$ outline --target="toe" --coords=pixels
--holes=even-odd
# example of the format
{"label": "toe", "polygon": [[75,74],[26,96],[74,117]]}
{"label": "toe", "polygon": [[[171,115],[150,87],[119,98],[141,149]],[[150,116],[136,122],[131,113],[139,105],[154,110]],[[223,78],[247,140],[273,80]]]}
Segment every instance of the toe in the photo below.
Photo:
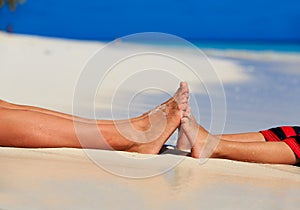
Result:
{"label": "toe", "polygon": [[185,94],[187,92],[188,94],[189,91],[187,82],[180,82],[180,88]]}

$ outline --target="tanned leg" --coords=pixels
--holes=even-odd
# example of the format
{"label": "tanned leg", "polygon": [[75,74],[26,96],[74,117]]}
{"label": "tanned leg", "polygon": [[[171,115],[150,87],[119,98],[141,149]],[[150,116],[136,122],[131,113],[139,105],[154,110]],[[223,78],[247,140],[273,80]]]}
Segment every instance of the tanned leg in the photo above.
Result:
{"label": "tanned leg", "polygon": [[[260,141],[259,135],[250,133],[251,134],[234,135],[234,141],[230,141],[222,139],[220,139],[216,136],[212,135],[201,126],[196,121],[192,115],[190,110],[188,107],[187,110],[183,113],[183,117],[181,121],[181,127],[189,141],[193,145],[192,150],[192,157],[198,158],[201,157],[222,158],[241,161],[255,162],[262,163],[285,164],[295,164],[297,161],[296,157],[292,150],[283,142],[270,142]],[[215,149],[211,150],[206,146],[212,142],[216,145]],[[240,143],[237,141],[236,137],[240,137],[242,138]],[[248,142],[253,139],[257,140],[259,141]],[[249,136],[249,141],[244,142]]]}
{"label": "tanned leg", "polygon": [[[79,148],[81,147],[80,143],[77,138],[73,123],[72,121],[59,117],[31,111],[17,110],[2,108],[0,108],[0,145],[2,146],[25,147],[30,148],[53,147],[70,147]],[[84,125],[88,135],[89,126],[82,123],[82,128]],[[101,148],[101,145],[93,145],[93,147],[97,147]],[[94,138],[93,136],[93,141],[98,142]]]}
{"label": "tanned leg", "polygon": [[50,115],[61,117],[66,119],[80,121],[82,122],[93,123],[94,121],[90,119],[81,118],[76,116],[74,116],[67,114],[55,111],[42,108],[33,106],[23,105],[16,104],[10,103],[6,101],[2,100],[0,100],[0,107],[8,109],[20,110],[27,111],[33,111]]}
{"label": "tanned leg", "polygon": [[222,158],[234,160],[263,163],[280,164],[296,164],[297,160],[296,156],[287,144],[283,142],[236,142],[221,140],[220,141],[216,149],[212,155],[212,157],[218,158]]}
{"label": "tanned leg", "polygon": [[[266,141],[264,137],[261,133],[257,132],[251,132],[247,133],[231,134],[213,135],[218,139],[220,139],[228,141],[237,142],[264,142]],[[181,150],[190,151],[192,147],[192,146],[189,141],[180,125],[179,130],[178,128],[178,133],[177,148]]]}
{"label": "tanned leg", "polygon": [[[97,121],[97,124],[83,122],[77,121],[74,128],[74,122],[63,117],[37,111],[0,108],[0,146],[30,147],[66,147],[85,148],[108,149],[112,149],[156,154],[164,143],[179,125],[182,114],[182,109],[187,106],[188,92],[186,83],[181,83],[180,87],[173,98],[152,110],[138,117],[129,120],[115,121]],[[101,135],[97,132],[100,131]]]}
{"label": "tanned leg", "polygon": [[[34,111],[38,112],[55,116],[58,116],[67,119],[72,120],[89,123],[95,123],[95,121],[94,120],[82,118],[55,111],[42,108],[33,106],[22,105],[10,103],[3,100],[0,100],[0,107],[4,108],[20,110],[29,111]],[[230,134],[214,135],[218,138],[229,141],[246,142],[264,142],[265,140],[262,134],[258,132],[249,132],[251,133]],[[189,150],[193,147],[192,146],[185,135],[180,126],[179,125],[178,132],[177,148],[181,150]]]}
{"label": "tanned leg", "polygon": [[245,133],[231,134],[215,135],[218,138],[229,141],[246,142],[264,142],[266,141],[264,137],[261,133],[257,132],[248,132],[250,133]]}

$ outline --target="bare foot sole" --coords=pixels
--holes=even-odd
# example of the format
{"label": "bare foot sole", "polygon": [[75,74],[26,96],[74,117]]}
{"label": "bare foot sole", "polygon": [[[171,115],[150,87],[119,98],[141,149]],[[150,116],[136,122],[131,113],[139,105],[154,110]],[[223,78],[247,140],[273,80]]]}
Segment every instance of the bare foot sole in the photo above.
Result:
{"label": "bare foot sole", "polygon": [[125,125],[125,129],[121,129],[126,133],[121,132],[121,134],[132,141],[132,145],[125,151],[130,151],[135,152],[151,154],[158,154],[162,146],[172,134],[178,127],[180,123],[183,112],[182,110],[186,110],[188,101],[189,94],[188,87],[186,82],[181,82],[179,88],[173,97],[166,102],[160,105],[154,109],[144,114],[139,117],[132,119],[129,125],[131,129],[126,126]]}
{"label": "bare foot sole", "polygon": [[192,147],[192,145],[189,140],[184,131],[181,124],[180,125],[178,129],[178,136],[176,148],[183,151],[191,151]]}
{"label": "bare foot sole", "polygon": [[190,107],[189,107],[183,112],[183,116],[181,120],[181,127],[183,135],[181,140],[186,141],[186,138],[189,142],[191,146],[192,144],[191,156],[195,158],[206,158],[211,157],[211,155],[213,151],[215,143],[218,139],[213,136],[200,125],[197,122],[193,116],[191,112]]}

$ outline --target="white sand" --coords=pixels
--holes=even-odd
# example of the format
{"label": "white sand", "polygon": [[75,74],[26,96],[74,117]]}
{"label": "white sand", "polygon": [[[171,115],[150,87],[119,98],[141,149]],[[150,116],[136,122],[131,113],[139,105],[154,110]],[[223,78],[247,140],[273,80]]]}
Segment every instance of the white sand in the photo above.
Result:
{"label": "white sand", "polygon": [[[300,188],[300,168],[292,166],[256,164],[212,159],[200,165],[199,160],[169,155],[155,156],[121,152],[72,149],[28,149],[6,148],[1,147],[0,152],[0,209],[121,209],[268,209],[298,209]],[[58,110],[64,112],[71,113],[74,88],[85,63],[92,53],[104,46],[101,42],[82,42],[50,39],[26,36],[9,35],[0,33],[0,54],[1,62],[0,79],[0,92],[1,98],[12,102],[35,105]],[[225,84],[232,84],[251,79],[251,75],[247,74],[236,62],[219,59],[215,59],[213,64],[223,70],[218,73]],[[131,177],[138,177],[151,176],[147,178],[134,179],[117,176],[116,173]],[[86,154],[93,155],[93,160],[97,160],[100,166],[91,161]],[[153,176],[167,169],[171,169],[168,172]],[[174,88],[173,84],[169,86],[171,92]]]}
{"label": "white sand", "polygon": [[[90,58],[94,56],[96,52],[105,47],[105,43],[54,39],[17,35],[4,34],[0,32],[1,81],[0,86],[0,94],[2,99],[25,104],[32,104],[59,110],[67,112],[71,112],[74,90],[81,74],[85,71],[85,67]],[[208,91],[200,87],[195,78],[197,78],[181,64],[167,59],[148,56],[140,57],[124,60],[116,65],[104,81],[100,84],[102,89],[98,91],[98,95],[104,92],[104,97],[112,96],[115,86],[119,86],[123,79],[128,75],[136,73],[137,70],[149,68],[158,69],[171,70],[170,74],[180,75],[180,79],[172,80],[155,74],[146,78],[149,80],[135,80],[134,83],[128,83],[120,88],[123,92],[127,90],[132,91],[140,90],[140,86],[149,81],[152,81],[161,88],[171,94],[173,94],[177,87],[180,80],[184,80],[189,82],[193,93],[197,92]],[[202,65],[204,73],[201,76],[205,78],[204,82],[209,84],[219,82],[219,78],[215,78],[217,73],[223,83],[232,84],[248,80],[249,76],[238,63],[221,59],[211,58],[211,62],[213,66],[209,66],[205,61],[201,61],[187,50],[178,50],[171,48],[170,52],[174,53],[179,59],[189,59],[190,63]],[[107,50],[108,54],[104,57],[100,57],[97,63],[99,72],[104,74],[107,69],[103,69],[101,64],[114,57],[130,54],[134,48],[149,51],[149,46],[137,45],[124,45],[120,42],[121,47],[112,47]],[[95,101],[99,107],[106,109],[109,105],[102,101]],[[208,74],[206,68],[214,68],[216,73]],[[115,63],[109,63],[111,66]]]}
{"label": "white sand", "polygon": [[[211,159],[203,165],[191,158],[186,158],[178,165],[167,172],[160,175],[141,179],[133,179],[116,176],[104,170],[89,160],[83,151],[78,149],[29,149],[1,148],[0,152],[1,184],[0,199],[1,209],[97,209],[101,208],[118,209],[179,209],[183,208],[194,209],[291,209],[296,209],[299,202],[300,180],[299,168],[291,166],[255,164],[223,160],[217,160]],[[169,155],[155,157],[153,164],[133,164],[120,159],[120,152],[96,151],[98,157],[102,159],[104,164],[108,164],[113,167],[133,172],[137,174],[159,170],[163,165],[167,166],[174,159],[179,158]],[[136,159],[145,155],[122,153],[122,155]],[[147,158],[154,157],[147,154]]]}

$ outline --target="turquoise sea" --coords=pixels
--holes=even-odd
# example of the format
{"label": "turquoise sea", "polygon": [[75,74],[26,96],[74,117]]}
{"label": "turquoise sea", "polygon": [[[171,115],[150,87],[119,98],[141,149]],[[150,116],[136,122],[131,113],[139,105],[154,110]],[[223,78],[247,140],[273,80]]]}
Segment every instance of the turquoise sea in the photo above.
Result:
{"label": "turquoise sea", "polygon": [[235,50],[240,50],[261,51],[269,51],[280,52],[295,53],[299,53],[300,51],[300,45],[299,43],[279,42],[266,42],[268,41],[262,42],[232,42],[226,41],[228,42],[210,42],[196,41],[192,43],[194,44],[201,49],[210,49],[212,48],[222,50],[234,49]]}

